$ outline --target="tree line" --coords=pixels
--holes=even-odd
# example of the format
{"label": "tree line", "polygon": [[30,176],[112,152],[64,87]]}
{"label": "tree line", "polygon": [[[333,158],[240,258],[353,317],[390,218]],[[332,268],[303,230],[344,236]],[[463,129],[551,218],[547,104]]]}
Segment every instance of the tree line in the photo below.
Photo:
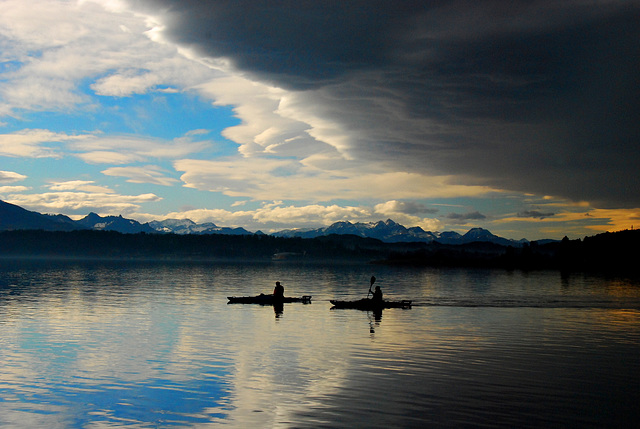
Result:
{"label": "tree line", "polygon": [[333,235],[314,238],[286,238],[267,235],[189,235],[167,234],[127,234],[111,231],[78,230],[74,231],[13,230],[0,232],[0,256],[6,258],[85,258],[187,260],[271,260],[274,254],[283,253],[300,256],[296,260],[309,261],[360,261],[384,264],[441,267],[478,267],[516,269],[554,269],[640,273],[638,244],[640,231],[630,230],[600,234],[575,240],[565,238],[560,241],[544,243],[532,242],[521,247],[506,246],[485,242],[478,242],[459,245],[447,245],[436,242],[386,243],[376,239],[347,235]]}

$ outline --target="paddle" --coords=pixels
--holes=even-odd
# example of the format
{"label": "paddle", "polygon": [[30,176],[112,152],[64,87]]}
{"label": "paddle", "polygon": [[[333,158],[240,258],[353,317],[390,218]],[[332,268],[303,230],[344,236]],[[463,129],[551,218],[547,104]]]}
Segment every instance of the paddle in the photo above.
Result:
{"label": "paddle", "polygon": [[368,299],[369,295],[369,294],[373,294],[373,293],[371,289],[376,280],[375,276],[372,276],[370,280],[370,287],[367,296]]}

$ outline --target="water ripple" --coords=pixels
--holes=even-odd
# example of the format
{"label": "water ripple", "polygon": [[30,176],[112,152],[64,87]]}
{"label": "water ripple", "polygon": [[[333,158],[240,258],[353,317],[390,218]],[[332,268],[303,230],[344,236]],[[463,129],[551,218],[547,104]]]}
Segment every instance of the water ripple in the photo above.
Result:
{"label": "water ripple", "polygon": [[[638,420],[640,354],[640,294],[638,285],[628,280],[562,275],[558,273],[511,273],[482,270],[410,270],[377,267],[376,275],[388,299],[414,299],[414,308],[385,310],[381,315],[355,310],[330,311],[329,298],[357,299],[366,295],[371,266],[318,267],[277,265],[115,264],[14,264],[0,267],[0,426],[14,427],[200,427],[223,424],[232,427],[328,428],[333,427],[568,427],[627,426]],[[227,305],[225,296],[269,292],[275,279],[283,282],[289,295],[314,295],[312,305],[287,304],[281,313],[268,306]]]}

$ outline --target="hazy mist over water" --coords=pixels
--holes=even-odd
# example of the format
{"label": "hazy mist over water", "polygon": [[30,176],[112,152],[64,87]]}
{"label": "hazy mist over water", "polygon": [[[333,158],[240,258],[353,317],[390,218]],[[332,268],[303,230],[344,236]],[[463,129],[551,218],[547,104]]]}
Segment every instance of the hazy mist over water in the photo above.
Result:
{"label": "hazy mist over water", "polygon": [[[81,263],[0,261],[0,427],[122,427],[368,427],[628,427],[640,418],[640,286],[638,281],[545,271],[525,273],[519,271],[410,269],[361,265],[298,265],[283,263],[247,264]],[[386,309],[381,317],[359,310],[331,310],[329,299],[356,299],[366,296],[371,275],[375,275],[387,299],[413,299],[413,309]],[[280,315],[270,306],[227,304],[226,296],[271,293],[275,281],[282,281],[287,296],[313,295],[312,304],[288,303]]]}

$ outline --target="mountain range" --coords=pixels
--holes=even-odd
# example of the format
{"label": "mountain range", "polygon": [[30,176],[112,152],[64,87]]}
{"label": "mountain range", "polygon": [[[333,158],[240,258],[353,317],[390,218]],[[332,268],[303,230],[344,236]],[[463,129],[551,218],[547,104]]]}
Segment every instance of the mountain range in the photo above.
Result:
{"label": "mountain range", "polygon": [[419,227],[412,227],[408,228],[389,219],[384,221],[361,223],[353,223],[346,221],[337,222],[324,228],[301,230],[284,230],[271,234],[280,237],[289,237],[312,238],[334,234],[342,235],[347,234],[356,235],[362,237],[375,238],[387,243],[408,242],[432,242],[436,241],[442,244],[463,244],[473,242],[489,242],[506,246],[520,246],[529,241],[525,240],[512,240],[496,236],[486,229],[478,228],[473,228],[463,235],[453,231],[443,232],[435,232],[425,231]]}
{"label": "mountain range", "polygon": [[211,222],[198,224],[188,219],[167,219],[162,221],[153,221],[143,225],[148,225],[157,233],[192,234],[198,234],[202,235],[207,234],[244,235],[254,234],[241,227],[234,228],[226,227],[220,227]]}
{"label": "mountain range", "polygon": [[[114,231],[127,234],[138,233],[147,233],[191,235],[221,234],[230,235],[263,235],[260,231],[253,233],[243,228],[220,227],[211,222],[198,224],[188,219],[171,219],[150,222],[142,224],[134,220],[116,216],[100,216],[93,212],[79,220],[75,221],[65,215],[51,215],[34,212],[0,200],[0,230],[43,230],[52,231],[97,230]],[[453,231],[443,232],[430,232],[418,227],[407,228],[389,219],[385,221],[362,223],[353,223],[346,221],[337,222],[327,227],[301,230],[289,229],[270,234],[276,237],[286,237],[313,238],[331,235],[352,235],[369,238],[374,238],[386,243],[437,242],[444,244],[464,244],[474,242],[488,242],[508,246],[519,247],[528,242],[526,239],[512,240],[496,236],[486,229],[473,228],[463,235]]]}

